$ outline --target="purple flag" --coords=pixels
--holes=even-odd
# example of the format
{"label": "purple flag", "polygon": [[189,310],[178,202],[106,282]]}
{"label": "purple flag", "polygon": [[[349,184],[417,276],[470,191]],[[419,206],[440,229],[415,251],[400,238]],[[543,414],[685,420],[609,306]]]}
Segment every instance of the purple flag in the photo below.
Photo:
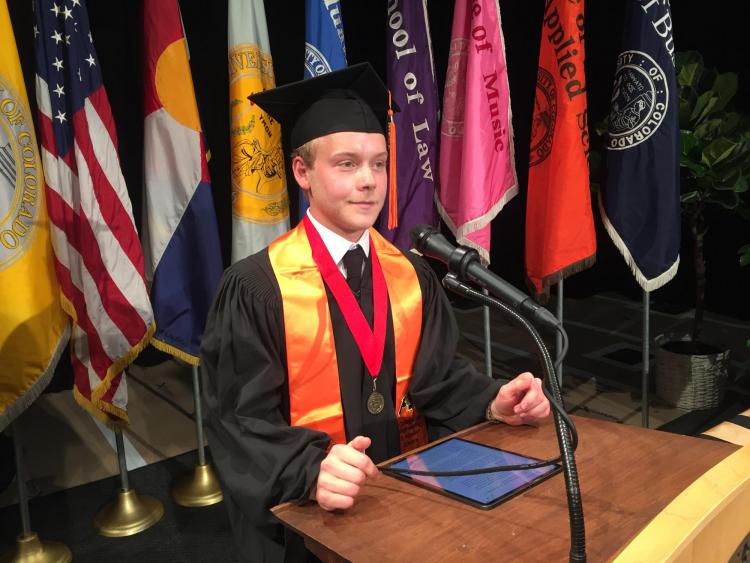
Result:
{"label": "purple flag", "polygon": [[395,115],[397,138],[397,173],[398,227],[393,230],[388,230],[388,201],[380,218],[380,232],[398,247],[407,248],[411,246],[409,234],[411,228],[418,224],[437,225],[437,217],[434,205],[434,195],[437,184],[437,143],[439,128],[437,112],[438,101],[427,18],[426,0],[389,0],[387,16],[388,87],[401,111]]}

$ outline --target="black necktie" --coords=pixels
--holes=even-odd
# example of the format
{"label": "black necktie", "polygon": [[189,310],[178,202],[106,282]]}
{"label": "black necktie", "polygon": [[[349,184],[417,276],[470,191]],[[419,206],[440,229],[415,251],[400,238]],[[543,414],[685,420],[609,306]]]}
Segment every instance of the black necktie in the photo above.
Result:
{"label": "black necktie", "polygon": [[365,253],[361,246],[358,245],[346,252],[343,258],[343,263],[346,270],[346,278],[349,286],[357,298],[359,298],[362,276],[363,265],[365,258]]}

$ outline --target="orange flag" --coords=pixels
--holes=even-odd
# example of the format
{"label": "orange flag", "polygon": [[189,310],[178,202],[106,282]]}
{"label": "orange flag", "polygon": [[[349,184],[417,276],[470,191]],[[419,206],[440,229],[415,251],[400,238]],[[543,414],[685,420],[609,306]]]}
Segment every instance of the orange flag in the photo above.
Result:
{"label": "orange flag", "polygon": [[584,56],[584,0],[576,3],[566,0],[546,0],[545,5],[532,127],[527,202],[525,259],[527,277],[538,297],[548,297],[549,287],[569,275],[591,266],[595,262],[596,242],[590,194],[588,160],[589,144]]}

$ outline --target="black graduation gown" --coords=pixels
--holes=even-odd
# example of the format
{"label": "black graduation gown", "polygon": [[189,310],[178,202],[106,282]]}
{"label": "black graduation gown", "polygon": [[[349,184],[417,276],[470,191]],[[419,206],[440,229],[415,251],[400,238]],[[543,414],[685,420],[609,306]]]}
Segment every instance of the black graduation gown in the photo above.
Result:
{"label": "black graduation gown", "polygon": [[[237,548],[243,561],[305,561],[306,553],[299,537],[284,531],[268,509],[285,501],[305,502],[315,482],[330,439],[323,433],[289,425],[289,404],[286,371],[284,324],[281,296],[266,250],[232,265],[225,273],[209,316],[202,343],[201,360],[205,422],[213,460],[222,483]],[[482,421],[488,404],[502,384],[476,372],[466,359],[455,355],[459,333],[450,304],[432,270],[419,256],[406,252],[418,275],[423,301],[422,335],[409,390],[410,400],[426,418],[431,440]],[[376,386],[387,400],[383,412],[373,417],[365,406],[373,384],[335,300],[328,294],[336,350],[347,440],[359,435],[371,436],[373,444],[367,453],[375,463],[399,454],[399,438],[394,412],[394,341],[390,307],[383,364]],[[369,259],[363,274],[360,304],[366,317],[372,324],[372,285]]]}

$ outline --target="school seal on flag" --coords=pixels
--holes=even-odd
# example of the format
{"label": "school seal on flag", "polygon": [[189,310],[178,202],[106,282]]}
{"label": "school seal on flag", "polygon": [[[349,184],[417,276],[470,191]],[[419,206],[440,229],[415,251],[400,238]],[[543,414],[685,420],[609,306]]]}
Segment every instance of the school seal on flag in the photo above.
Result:
{"label": "school seal on flag", "polygon": [[246,99],[247,94],[274,87],[274,77],[271,57],[255,44],[243,43],[234,46],[229,50],[230,116],[232,126],[230,130],[231,142],[233,215],[240,220],[258,224],[278,224],[288,217],[288,203],[280,127],[278,123]]}
{"label": "school seal on flag", "polygon": [[310,77],[314,77],[331,72],[333,70],[329,62],[321,51],[312,44],[306,41],[305,46],[305,58],[304,62],[305,70],[309,73]]}
{"label": "school seal on flag", "polygon": [[654,59],[645,53],[639,51],[629,50],[620,54],[614,82],[608,131],[609,135],[608,148],[614,150],[623,150],[639,144],[650,138],[659,127],[667,114],[669,93],[667,80],[665,72]]}
{"label": "school seal on flag", "polygon": [[443,116],[441,124],[441,134],[450,137],[463,137],[464,133],[465,85],[467,69],[469,40],[463,38],[455,38],[450,42],[448,65],[444,90],[444,99]]}
{"label": "school seal on flag", "polygon": [[0,75],[0,271],[16,261],[26,250],[32,241],[38,216],[40,180],[37,175],[39,159],[39,154],[30,124],[25,118],[30,113],[13,88]]}
{"label": "school seal on flag", "polygon": [[557,116],[557,92],[554,78],[550,72],[540,66],[538,70],[535,100],[535,110],[531,133],[531,146],[529,166],[534,166],[544,161],[551,152]]}

